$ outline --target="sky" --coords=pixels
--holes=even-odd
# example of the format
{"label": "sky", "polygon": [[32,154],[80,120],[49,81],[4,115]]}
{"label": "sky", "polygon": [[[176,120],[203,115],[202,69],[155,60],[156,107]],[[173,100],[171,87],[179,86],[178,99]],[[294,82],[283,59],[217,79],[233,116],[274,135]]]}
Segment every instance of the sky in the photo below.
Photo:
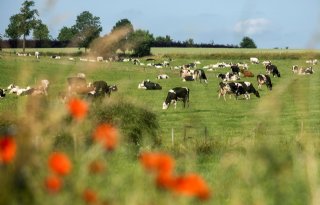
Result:
{"label": "sky", "polygon": [[[155,37],[168,35],[175,41],[184,41],[191,38],[197,43],[207,43],[239,45],[243,37],[247,36],[253,39],[258,48],[284,48],[288,47],[291,49],[320,49],[320,0],[160,0],[118,0],[114,1],[106,0],[34,0],[35,4],[35,9],[39,10],[39,17],[48,27],[51,35],[54,39],[58,36],[60,29],[64,26],[70,27],[75,24],[76,18],[82,11],[87,11],[100,18],[102,29],[101,35],[108,34],[117,21],[126,18],[131,22],[135,29],[141,29],[149,31]],[[0,34],[4,35],[11,16],[18,13],[21,6],[24,0],[0,0],[1,4],[0,11]]]}

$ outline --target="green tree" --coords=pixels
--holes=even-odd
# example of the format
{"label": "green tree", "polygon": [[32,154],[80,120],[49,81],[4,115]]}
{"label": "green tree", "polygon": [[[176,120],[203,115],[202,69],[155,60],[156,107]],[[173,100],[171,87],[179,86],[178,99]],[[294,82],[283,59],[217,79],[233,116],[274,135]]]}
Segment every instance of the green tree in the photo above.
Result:
{"label": "green tree", "polygon": [[171,42],[173,41],[169,35],[164,36],[166,37],[159,36],[155,38],[155,44],[163,46],[168,46],[173,43]]}
{"label": "green tree", "polygon": [[113,27],[111,31],[112,32],[113,32],[119,29],[125,28],[129,30],[129,33],[132,33],[134,31],[133,26],[129,20],[127,19],[122,19],[117,22],[116,23]]}
{"label": "green tree", "polygon": [[19,28],[20,24],[19,21],[20,23],[20,15],[17,14],[10,17],[10,22],[7,29],[5,31],[5,36],[13,40],[18,40],[21,35],[21,31],[20,33],[21,28]]}
{"label": "green tree", "polygon": [[250,38],[246,36],[247,37],[244,37],[240,43],[240,47],[243,48],[257,48],[257,47],[253,40]]}
{"label": "green tree", "polygon": [[76,34],[76,30],[73,28],[69,28],[65,26],[60,30],[58,37],[56,38],[60,41],[70,41],[74,38]]}
{"label": "green tree", "polygon": [[86,52],[86,50],[94,39],[98,38],[102,29],[100,21],[100,18],[92,15],[89,11],[83,11],[78,17],[77,15],[76,24],[72,27],[76,32],[76,33],[75,37],[79,47],[84,47]]}
{"label": "green tree", "polygon": [[194,44],[194,40],[192,38],[190,38],[188,39],[183,43],[188,47],[192,47]]}
{"label": "green tree", "polygon": [[49,34],[49,30],[47,26],[48,25],[43,24],[41,20],[39,20],[33,31],[33,39],[36,40],[49,40],[50,38]]}
{"label": "green tree", "polygon": [[131,48],[133,51],[133,55],[140,57],[148,55],[150,55],[151,47],[152,43],[154,42],[154,38],[152,34],[149,33],[149,31],[146,31],[138,29],[139,30],[134,31],[129,37],[128,42],[131,46]]}
{"label": "green tree", "polygon": [[34,1],[30,1],[26,0],[22,3],[22,7],[20,9],[20,13],[10,17],[10,24],[9,24],[7,29],[6,30],[6,35],[14,39],[18,39],[22,34],[23,38],[23,52],[25,52],[25,46],[26,36],[30,35],[31,30],[32,30],[36,27],[37,21],[36,16],[39,16],[38,10],[30,8],[34,6]]}

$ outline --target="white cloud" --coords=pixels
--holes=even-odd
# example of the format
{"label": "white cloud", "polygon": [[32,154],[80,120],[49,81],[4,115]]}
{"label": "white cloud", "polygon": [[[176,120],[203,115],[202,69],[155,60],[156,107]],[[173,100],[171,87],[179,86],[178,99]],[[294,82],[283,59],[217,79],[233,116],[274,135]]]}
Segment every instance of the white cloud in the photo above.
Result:
{"label": "white cloud", "polygon": [[248,19],[243,21],[237,22],[235,26],[234,27],[234,31],[237,33],[247,35],[253,35],[261,33],[267,29],[270,24],[270,21],[264,18],[257,18],[255,19]]}

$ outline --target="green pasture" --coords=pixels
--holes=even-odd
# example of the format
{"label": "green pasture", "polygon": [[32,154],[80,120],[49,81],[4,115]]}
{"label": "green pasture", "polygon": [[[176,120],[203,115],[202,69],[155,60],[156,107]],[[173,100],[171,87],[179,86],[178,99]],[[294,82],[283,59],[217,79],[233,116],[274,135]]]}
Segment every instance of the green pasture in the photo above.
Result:
{"label": "green pasture", "polygon": [[[54,110],[65,110],[67,106],[59,101],[59,93],[66,90],[66,78],[80,72],[85,73],[88,81],[104,80],[109,84],[116,84],[119,90],[111,94],[110,98],[105,99],[103,103],[129,102],[137,106],[142,107],[156,114],[159,125],[159,129],[155,137],[159,137],[162,143],[156,147],[148,143],[140,145],[139,150],[160,150],[172,153],[177,161],[177,172],[196,172],[205,178],[212,189],[213,197],[206,203],[187,198],[177,198],[154,188],[149,188],[150,179],[144,175],[134,157],[128,157],[125,148],[121,148],[113,156],[109,155],[105,159],[112,163],[109,174],[114,178],[98,179],[89,182],[88,176],[81,172],[81,163],[86,163],[89,158],[97,153],[93,150],[84,150],[77,161],[78,171],[69,181],[76,183],[71,191],[65,191],[63,195],[50,200],[50,196],[37,192],[37,203],[41,204],[41,200],[46,200],[48,204],[66,204],[74,195],[76,189],[83,186],[75,176],[82,178],[83,182],[99,188],[101,195],[121,200],[120,204],[215,204],[219,205],[240,204],[262,204],[271,205],[286,204],[290,205],[317,204],[319,198],[320,178],[319,171],[320,159],[319,155],[320,135],[320,86],[319,65],[314,66],[315,74],[298,76],[291,72],[292,65],[308,66],[304,61],[310,57],[319,55],[319,51],[291,51],[295,57],[282,59],[278,57],[265,59],[259,56],[278,56],[282,52],[290,52],[285,50],[274,50],[270,51],[258,50],[253,51],[245,50],[246,55],[256,54],[261,61],[270,60],[278,67],[282,78],[272,78],[273,90],[269,91],[264,85],[260,91],[260,99],[252,95],[250,100],[229,98],[225,101],[217,95],[219,79],[215,75],[228,72],[229,68],[223,68],[213,71],[206,71],[208,84],[196,82],[184,82],[180,79],[178,70],[168,68],[156,69],[151,67],[134,65],[130,62],[91,62],[69,61],[66,56],[59,60],[42,57],[38,60],[33,57],[19,57],[7,54],[0,55],[0,87],[4,88],[13,83],[22,86],[32,86],[44,78],[50,80],[49,100],[52,105],[48,111],[52,114]],[[224,49],[220,50],[202,49],[186,49],[182,58],[176,49],[151,48],[157,62],[166,61],[168,56],[173,58],[171,66],[187,64],[197,60],[201,61],[199,67],[220,62],[249,62],[249,58],[240,58],[244,51]],[[28,119],[28,97],[8,94],[0,102],[0,114],[9,118]],[[190,106],[184,109],[180,101],[176,110],[171,105],[168,110],[162,110],[162,104],[166,97],[168,90],[178,86],[188,87],[190,91]],[[155,91],[139,90],[137,84],[146,79],[159,83],[163,89]],[[249,70],[255,74],[266,73],[262,64],[256,65],[249,64]],[[157,75],[165,73],[171,77],[166,80],[156,80]],[[257,89],[256,78],[241,78],[241,80],[252,82]],[[113,187],[109,187],[102,183],[110,183]],[[34,133],[43,133],[35,129]],[[36,136],[50,138],[54,136]],[[33,175],[31,179],[40,179]],[[76,204],[83,204],[76,199]],[[44,175],[43,170],[39,176]]]}

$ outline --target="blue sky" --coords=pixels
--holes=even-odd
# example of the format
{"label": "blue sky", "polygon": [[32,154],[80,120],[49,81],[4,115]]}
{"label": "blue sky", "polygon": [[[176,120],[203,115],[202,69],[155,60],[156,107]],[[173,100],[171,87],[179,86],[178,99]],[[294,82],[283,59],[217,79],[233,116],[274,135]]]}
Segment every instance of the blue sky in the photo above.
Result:
{"label": "blue sky", "polygon": [[[135,29],[140,29],[147,30],[155,36],[162,36],[169,35],[174,41],[184,41],[191,38],[197,43],[204,43],[229,44],[238,45],[244,36],[248,36],[252,38],[259,48],[272,48],[276,47],[283,48],[287,47],[299,49],[312,48],[320,49],[320,0],[163,0],[159,1],[151,0],[118,0],[114,1],[106,0],[35,0],[35,8],[39,11],[41,20],[49,27],[51,37],[56,38],[60,30],[64,25],[69,27],[75,24],[76,17],[83,11],[89,11],[95,16],[100,17],[103,29],[101,35],[108,34],[118,20],[125,18],[129,19],[133,25]],[[0,24],[0,34],[4,34],[9,22],[9,17],[19,12],[23,0],[1,0],[0,15],[1,19]]]}

